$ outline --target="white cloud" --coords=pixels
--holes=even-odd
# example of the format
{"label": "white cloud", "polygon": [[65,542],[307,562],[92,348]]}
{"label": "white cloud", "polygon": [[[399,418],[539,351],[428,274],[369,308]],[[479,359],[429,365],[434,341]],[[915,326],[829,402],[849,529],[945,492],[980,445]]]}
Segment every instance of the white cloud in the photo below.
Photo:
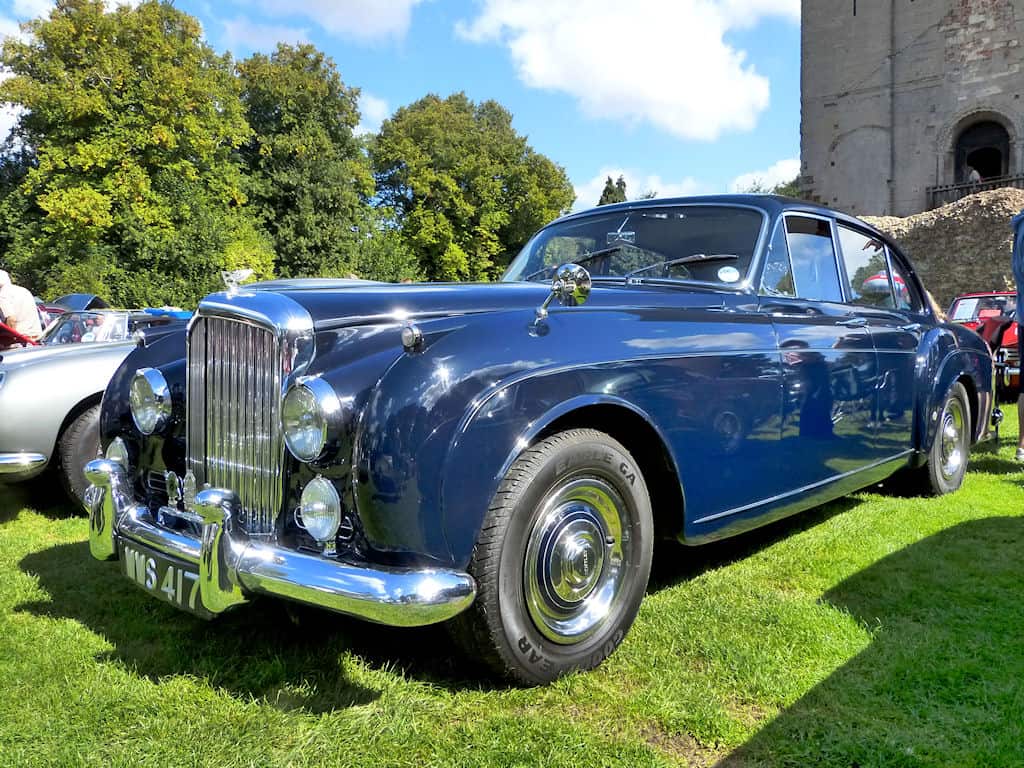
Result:
{"label": "white cloud", "polygon": [[635,199],[642,195],[653,192],[659,198],[690,196],[707,191],[699,181],[690,176],[674,182],[667,182],[655,174],[644,174],[634,170],[609,167],[603,167],[594,177],[582,183],[575,185],[576,199],[573,210],[583,210],[597,205],[608,177],[615,181],[621,176],[625,179],[628,199]]}
{"label": "white cloud", "polygon": [[289,43],[300,43],[309,41],[308,29],[277,25],[269,25],[254,23],[243,17],[222,21],[223,29],[223,45],[237,55],[256,51],[271,52],[275,49],[278,42]]}
{"label": "white cloud", "polygon": [[51,0],[14,0],[12,7],[12,11],[15,16],[19,18],[35,18],[41,16],[48,15],[55,3]]}
{"label": "white cloud", "polygon": [[412,9],[424,0],[256,0],[256,3],[243,3],[247,6],[256,5],[264,12],[275,17],[305,17],[333,35],[365,42],[391,38],[401,39],[405,36],[411,21]]}
{"label": "white cloud", "polygon": [[730,192],[742,192],[757,187],[765,190],[769,190],[778,185],[791,181],[800,174],[800,160],[796,157],[775,162],[770,168],[760,171],[755,171],[743,174],[734,179],[730,186]]}
{"label": "white cloud", "polygon": [[363,91],[360,96],[359,101],[360,121],[353,132],[357,135],[373,134],[378,132],[382,122],[390,116],[391,112],[388,101]]}
{"label": "white cloud", "polygon": [[752,26],[767,15],[798,21],[800,0],[637,0],[592,0],[584,4],[574,0],[482,0],[482,9],[476,18],[456,24],[457,35],[474,42],[499,42],[507,46],[521,79],[527,86],[571,94],[588,116],[619,120],[630,124],[647,123],[683,139],[713,140],[727,131],[750,131],[771,100],[769,83],[747,60],[746,53],[725,42],[727,32]]}

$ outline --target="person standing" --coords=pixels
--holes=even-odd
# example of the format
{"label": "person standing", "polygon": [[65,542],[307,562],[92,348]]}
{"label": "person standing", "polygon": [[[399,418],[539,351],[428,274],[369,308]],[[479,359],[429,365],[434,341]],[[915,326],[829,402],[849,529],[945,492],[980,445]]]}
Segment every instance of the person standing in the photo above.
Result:
{"label": "person standing", "polygon": [[21,335],[34,341],[39,339],[42,333],[39,315],[34,298],[28,290],[20,286],[15,285],[6,271],[0,269],[0,313],[8,326]]}
{"label": "person standing", "polygon": [[[1017,295],[1017,302],[1015,316],[1018,326],[1018,360],[1024,360],[1024,330],[1021,326],[1023,307],[1022,298],[1024,291],[1024,209],[1012,219],[1011,224],[1014,234],[1012,257],[1012,268],[1016,285]],[[1018,422],[1020,430],[1020,434],[1016,456],[1017,461],[1024,461],[1024,377],[1020,377],[1018,397]]]}

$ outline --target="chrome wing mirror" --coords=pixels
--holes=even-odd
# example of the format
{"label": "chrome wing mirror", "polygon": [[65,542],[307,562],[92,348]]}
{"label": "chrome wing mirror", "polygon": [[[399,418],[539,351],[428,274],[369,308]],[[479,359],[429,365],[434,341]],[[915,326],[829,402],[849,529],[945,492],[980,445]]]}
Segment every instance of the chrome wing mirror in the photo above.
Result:
{"label": "chrome wing mirror", "polygon": [[556,297],[563,306],[579,306],[584,304],[589,297],[592,286],[592,280],[588,271],[581,266],[570,263],[560,266],[556,271],[551,286],[551,292],[545,301],[536,311],[537,320],[545,320],[548,315],[548,306]]}

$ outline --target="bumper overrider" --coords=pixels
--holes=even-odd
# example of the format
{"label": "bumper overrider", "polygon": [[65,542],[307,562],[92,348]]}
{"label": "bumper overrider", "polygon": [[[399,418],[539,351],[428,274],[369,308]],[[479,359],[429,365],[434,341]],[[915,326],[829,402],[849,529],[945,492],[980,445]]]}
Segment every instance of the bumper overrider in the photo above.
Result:
{"label": "bumper overrider", "polygon": [[421,626],[448,620],[467,608],[475,598],[476,586],[471,576],[458,570],[431,568],[389,568],[326,558],[282,548],[251,538],[237,525],[238,499],[231,491],[213,488],[197,493],[194,511],[202,518],[202,536],[198,539],[157,525],[146,506],[133,500],[126,472],[121,463],[99,458],[86,464],[85,473],[90,483],[84,502],[90,519],[90,552],[98,561],[116,560],[125,547],[142,547],[198,571],[198,589],[204,614],[219,614],[260,594],[278,597],[393,626]]}

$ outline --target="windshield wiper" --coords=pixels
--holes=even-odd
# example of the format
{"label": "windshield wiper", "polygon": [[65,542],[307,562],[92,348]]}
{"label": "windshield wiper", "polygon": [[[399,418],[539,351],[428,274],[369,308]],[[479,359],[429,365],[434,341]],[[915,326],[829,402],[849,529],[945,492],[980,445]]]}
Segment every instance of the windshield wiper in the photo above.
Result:
{"label": "windshield wiper", "polygon": [[664,261],[645,266],[634,270],[623,276],[628,278],[654,269],[689,264],[723,260],[738,260],[739,256],[735,254],[709,254],[699,253]]}
{"label": "windshield wiper", "polygon": [[[624,249],[625,245],[615,245],[589,253],[571,263],[581,266],[595,259],[614,254]],[[530,281],[535,277],[554,271],[561,265],[549,265],[524,277],[522,281]]]}

